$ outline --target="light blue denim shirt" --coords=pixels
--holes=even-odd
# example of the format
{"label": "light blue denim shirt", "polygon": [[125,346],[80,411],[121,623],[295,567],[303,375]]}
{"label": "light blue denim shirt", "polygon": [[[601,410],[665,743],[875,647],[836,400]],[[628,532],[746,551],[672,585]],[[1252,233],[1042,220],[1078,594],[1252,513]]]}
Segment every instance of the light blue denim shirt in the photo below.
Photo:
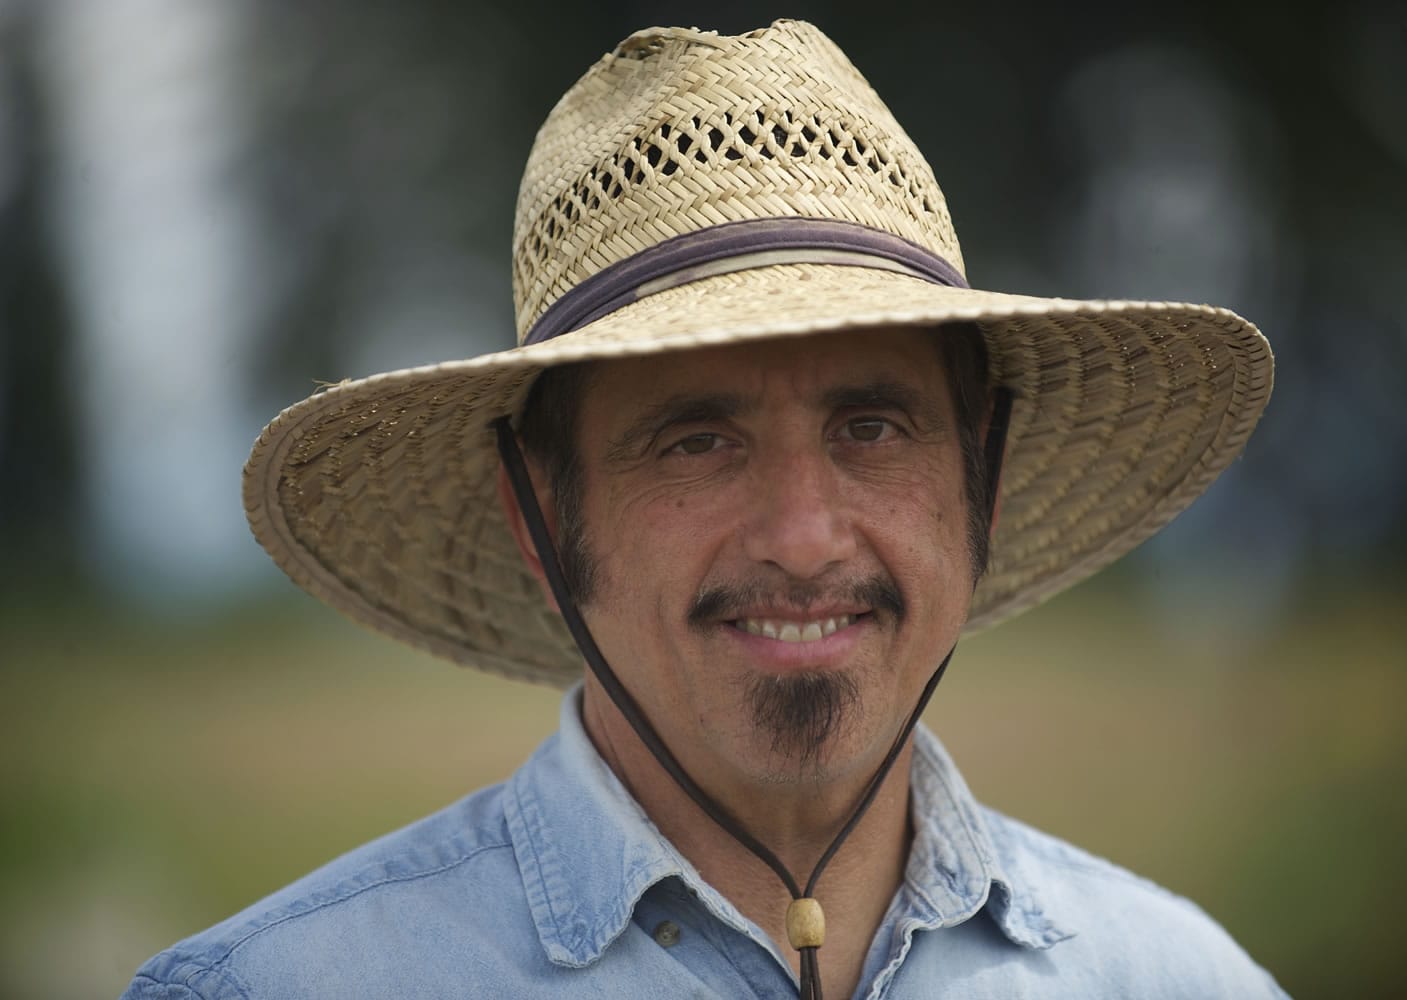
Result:
{"label": "light blue denim shirt", "polygon": [[[797,997],[797,984],[780,947],[705,881],[660,833],[597,754],[579,719],[579,686],[564,698],[559,729],[508,782],[477,793],[416,824],[357,849],[229,919],[157,955],[139,970],[125,998],[266,998]],[[896,998],[1214,998],[1283,997],[1275,982],[1196,906],[1138,877],[978,805],[935,736],[920,726],[911,770],[915,836],[906,874],[870,947],[857,997]]]}

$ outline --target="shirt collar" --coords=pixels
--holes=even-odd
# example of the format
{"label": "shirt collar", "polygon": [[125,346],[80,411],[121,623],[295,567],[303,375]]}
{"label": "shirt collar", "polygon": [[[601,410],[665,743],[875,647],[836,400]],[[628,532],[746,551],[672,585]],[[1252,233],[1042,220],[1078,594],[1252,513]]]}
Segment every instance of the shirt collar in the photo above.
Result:
{"label": "shirt collar", "polygon": [[[564,694],[557,731],[506,784],[505,816],[535,926],[547,957],[556,964],[580,968],[593,963],[626,927],[639,900],[649,887],[667,878],[678,877],[719,920],[770,949],[774,944],[708,883],[659,831],[597,752],[580,721],[580,683]],[[1016,944],[1043,949],[1068,936],[1045,917],[1034,890],[1016,864],[996,849],[979,808],[937,739],[922,726],[916,728],[912,788],[916,836],[906,872],[909,918],[914,929],[959,924],[986,907],[1003,933]]]}
{"label": "shirt collar", "polygon": [[985,811],[977,802],[937,737],[921,723],[914,731],[915,750],[911,767],[911,797],[915,826],[915,836],[906,870],[905,885],[912,899],[912,916],[916,929],[955,925],[985,909],[1005,936],[1015,944],[1043,950],[1073,935],[1046,913],[1039,888],[1040,872],[1024,861],[1022,855],[1006,837],[994,838]]}

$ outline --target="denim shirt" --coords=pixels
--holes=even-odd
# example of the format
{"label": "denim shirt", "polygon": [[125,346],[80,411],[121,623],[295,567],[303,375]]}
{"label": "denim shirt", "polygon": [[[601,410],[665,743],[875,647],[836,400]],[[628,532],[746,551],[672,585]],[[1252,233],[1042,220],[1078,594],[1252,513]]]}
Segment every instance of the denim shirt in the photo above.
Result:
{"label": "denim shirt", "polygon": [[[579,685],[564,697],[559,729],[511,779],[342,857],[218,925],[155,956],[138,971],[125,998],[262,998],[797,997],[797,983],[781,947],[703,879],[660,833],[595,751],[579,719]],[[1275,983],[1201,910],[1155,885],[977,804],[935,736],[916,729],[911,794],[915,835],[905,875],[869,948],[856,997],[877,998],[1235,998],[1284,997]]]}

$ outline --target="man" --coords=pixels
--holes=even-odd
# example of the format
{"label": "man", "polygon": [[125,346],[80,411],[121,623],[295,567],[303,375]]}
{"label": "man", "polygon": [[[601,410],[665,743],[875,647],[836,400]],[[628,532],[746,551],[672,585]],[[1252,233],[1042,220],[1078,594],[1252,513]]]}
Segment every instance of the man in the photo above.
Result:
{"label": "man", "polygon": [[1031,606],[1124,553],[1189,504],[1242,448],[1270,393],[1270,349],[1253,325],[1207,306],[1037,299],[968,289],[944,200],[927,164],[845,56],[811,25],[781,22],[741,37],[658,28],[631,36],[564,95],[540,132],[523,179],[513,246],[520,347],[498,354],[345,383],[286,410],[259,438],[246,471],[246,503],[256,536],[296,582],[361,621],[458,662],[565,686],[560,731],[508,782],[355,852],[144,965],[129,996],[818,996],[1187,997],[1283,995],[1214,923],[1188,902],[976,804],[937,741],[916,722],[962,634]]}

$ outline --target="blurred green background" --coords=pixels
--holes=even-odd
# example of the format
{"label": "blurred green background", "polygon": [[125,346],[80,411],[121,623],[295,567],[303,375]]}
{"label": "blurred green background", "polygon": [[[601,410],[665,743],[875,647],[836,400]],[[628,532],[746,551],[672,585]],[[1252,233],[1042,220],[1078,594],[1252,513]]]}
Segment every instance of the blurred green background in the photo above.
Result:
{"label": "blurred green background", "polygon": [[929,157],[949,200],[974,285],[1029,293],[1216,302],[1259,322],[1277,351],[1276,395],[1245,455],[1193,509],[1119,565],[1014,622],[964,644],[928,715],[984,801],[1136,870],[1201,903],[1296,997],[1407,996],[1407,975],[1389,944],[1407,840],[1407,517],[1407,16],[1402,5],[1309,3],[1291,18],[1248,4],[1073,9],[1030,2],[901,13],[855,4],[482,4],[411,0],[394,5],[163,0],[0,0],[0,656],[0,998],[116,996],[141,960],[349,848],[507,775],[555,725],[557,693],[454,669],[350,625],[284,581],[248,536],[239,502],[239,467],[262,423],[324,381],[504,347],[513,339],[507,256],[516,183],[536,128],[563,89],[628,32],[655,23],[744,31],[783,15],[813,19],[844,47]]}

